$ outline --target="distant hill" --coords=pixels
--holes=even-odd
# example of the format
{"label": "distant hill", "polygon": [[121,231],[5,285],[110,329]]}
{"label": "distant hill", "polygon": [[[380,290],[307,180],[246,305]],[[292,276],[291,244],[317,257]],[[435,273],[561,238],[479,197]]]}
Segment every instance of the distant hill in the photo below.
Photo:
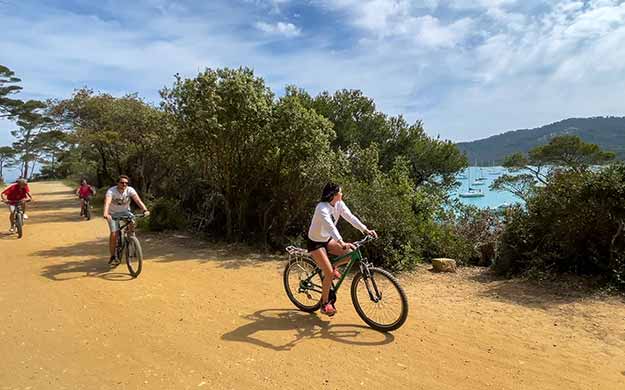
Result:
{"label": "distant hill", "polygon": [[615,152],[618,159],[625,160],[625,117],[594,117],[590,118],[573,118],[567,119],[537,128],[509,131],[502,134],[483,139],[470,142],[462,142],[456,144],[460,150],[466,153],[470,164],[486,165],[499,164],[506,156],[518,152],[525,153],[536,146],[548,143],[551,138],[563,134],[577,135],[586,142],[599,145],[602,149]]}

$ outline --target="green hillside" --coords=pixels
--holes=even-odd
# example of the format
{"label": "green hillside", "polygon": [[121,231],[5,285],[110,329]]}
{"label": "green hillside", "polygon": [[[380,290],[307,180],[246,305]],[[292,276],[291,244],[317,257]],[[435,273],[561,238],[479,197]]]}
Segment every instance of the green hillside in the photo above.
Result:
{"label": "green hillside", "polygon": [[458,143],[457,145],[460,150],[466,153],[471,164],[485,165],[498,164],[507,156],[516,152],[526,152],[536,146],[546,143],[555,136],[566,134],[577,135],[586,142],[597,144],[602,148],[617,153],[617,159],[625,160],[625,117],[594,117],[592,118],[573,118],[567,119],[537,128],[511,131],[484,139],[475,141]]}

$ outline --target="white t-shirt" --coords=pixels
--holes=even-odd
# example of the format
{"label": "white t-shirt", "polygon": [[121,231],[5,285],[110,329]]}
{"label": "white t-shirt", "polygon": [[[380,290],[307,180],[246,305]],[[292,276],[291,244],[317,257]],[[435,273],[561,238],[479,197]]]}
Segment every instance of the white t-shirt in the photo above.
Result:
{"label": "white t-shirt", "polygon": [[126,212],[130,210],[130,206],[131,198],[137,194],[133,187],[127,186],[121,194],[116,185],[107,190],[105,197],[110,197],[111,201],[109,209],[110,214]]}
{"label": "white t-shirt", "polygon": [[368,228],[356,217],[351,212],[342,200],[336,203],[334,207],[328,202],[321,202],[317,204],[313,218],[309,229],[308,236],[310,240],[318,242],[327,242],[330,238],[334,238],[337,242],[343,239],[336,227],[340,217],[342,217],[357,229],[363,232]]}

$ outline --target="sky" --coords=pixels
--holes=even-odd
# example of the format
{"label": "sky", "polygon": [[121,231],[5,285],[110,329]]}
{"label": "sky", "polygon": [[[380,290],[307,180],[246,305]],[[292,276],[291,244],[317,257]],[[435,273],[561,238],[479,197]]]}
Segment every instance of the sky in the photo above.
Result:
{"label": "sky", "polygon": [[[429,135],[459,141],[480,139],[509,130],[537,127],[566,118],[625,114],[625,0],[572,1],[568,0],[223,0],[200,1],[182,0],[60,0],[54,1],[0,0],[0,64],[10,67],[23,81],[21,98],[66,98],[80,86],[117,95],[135,92],[158,105],[160,88],[172,85],[176,73],[192,78],[206,68],[247,66],[255,70],[279,97],[290,83],[314,94],[342,89],[359,89],[375,101],[377,109],[389,115],[402,115],[410,122],[421,120]],[[0,121],[0,145],[10,144],[12,123]]]}

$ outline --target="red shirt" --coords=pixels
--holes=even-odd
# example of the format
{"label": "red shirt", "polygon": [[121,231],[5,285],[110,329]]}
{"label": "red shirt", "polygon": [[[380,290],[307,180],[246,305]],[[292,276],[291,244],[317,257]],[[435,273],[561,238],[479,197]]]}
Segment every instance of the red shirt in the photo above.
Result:
{"label": "red shirt", "polygon": [[92,195],[93,191],[92,187],[89,185],[81,185],[78,190],[80,198],[86,198]]}
{"label": "red shirt", "polygon": [[27,194],[31,193],[28,184],[23,188],[20,187],[18,183],[14,183],[3,191],[2,190],[2,194],[6,195],[7,200],[14,202],[20,201],[27,198]]}

